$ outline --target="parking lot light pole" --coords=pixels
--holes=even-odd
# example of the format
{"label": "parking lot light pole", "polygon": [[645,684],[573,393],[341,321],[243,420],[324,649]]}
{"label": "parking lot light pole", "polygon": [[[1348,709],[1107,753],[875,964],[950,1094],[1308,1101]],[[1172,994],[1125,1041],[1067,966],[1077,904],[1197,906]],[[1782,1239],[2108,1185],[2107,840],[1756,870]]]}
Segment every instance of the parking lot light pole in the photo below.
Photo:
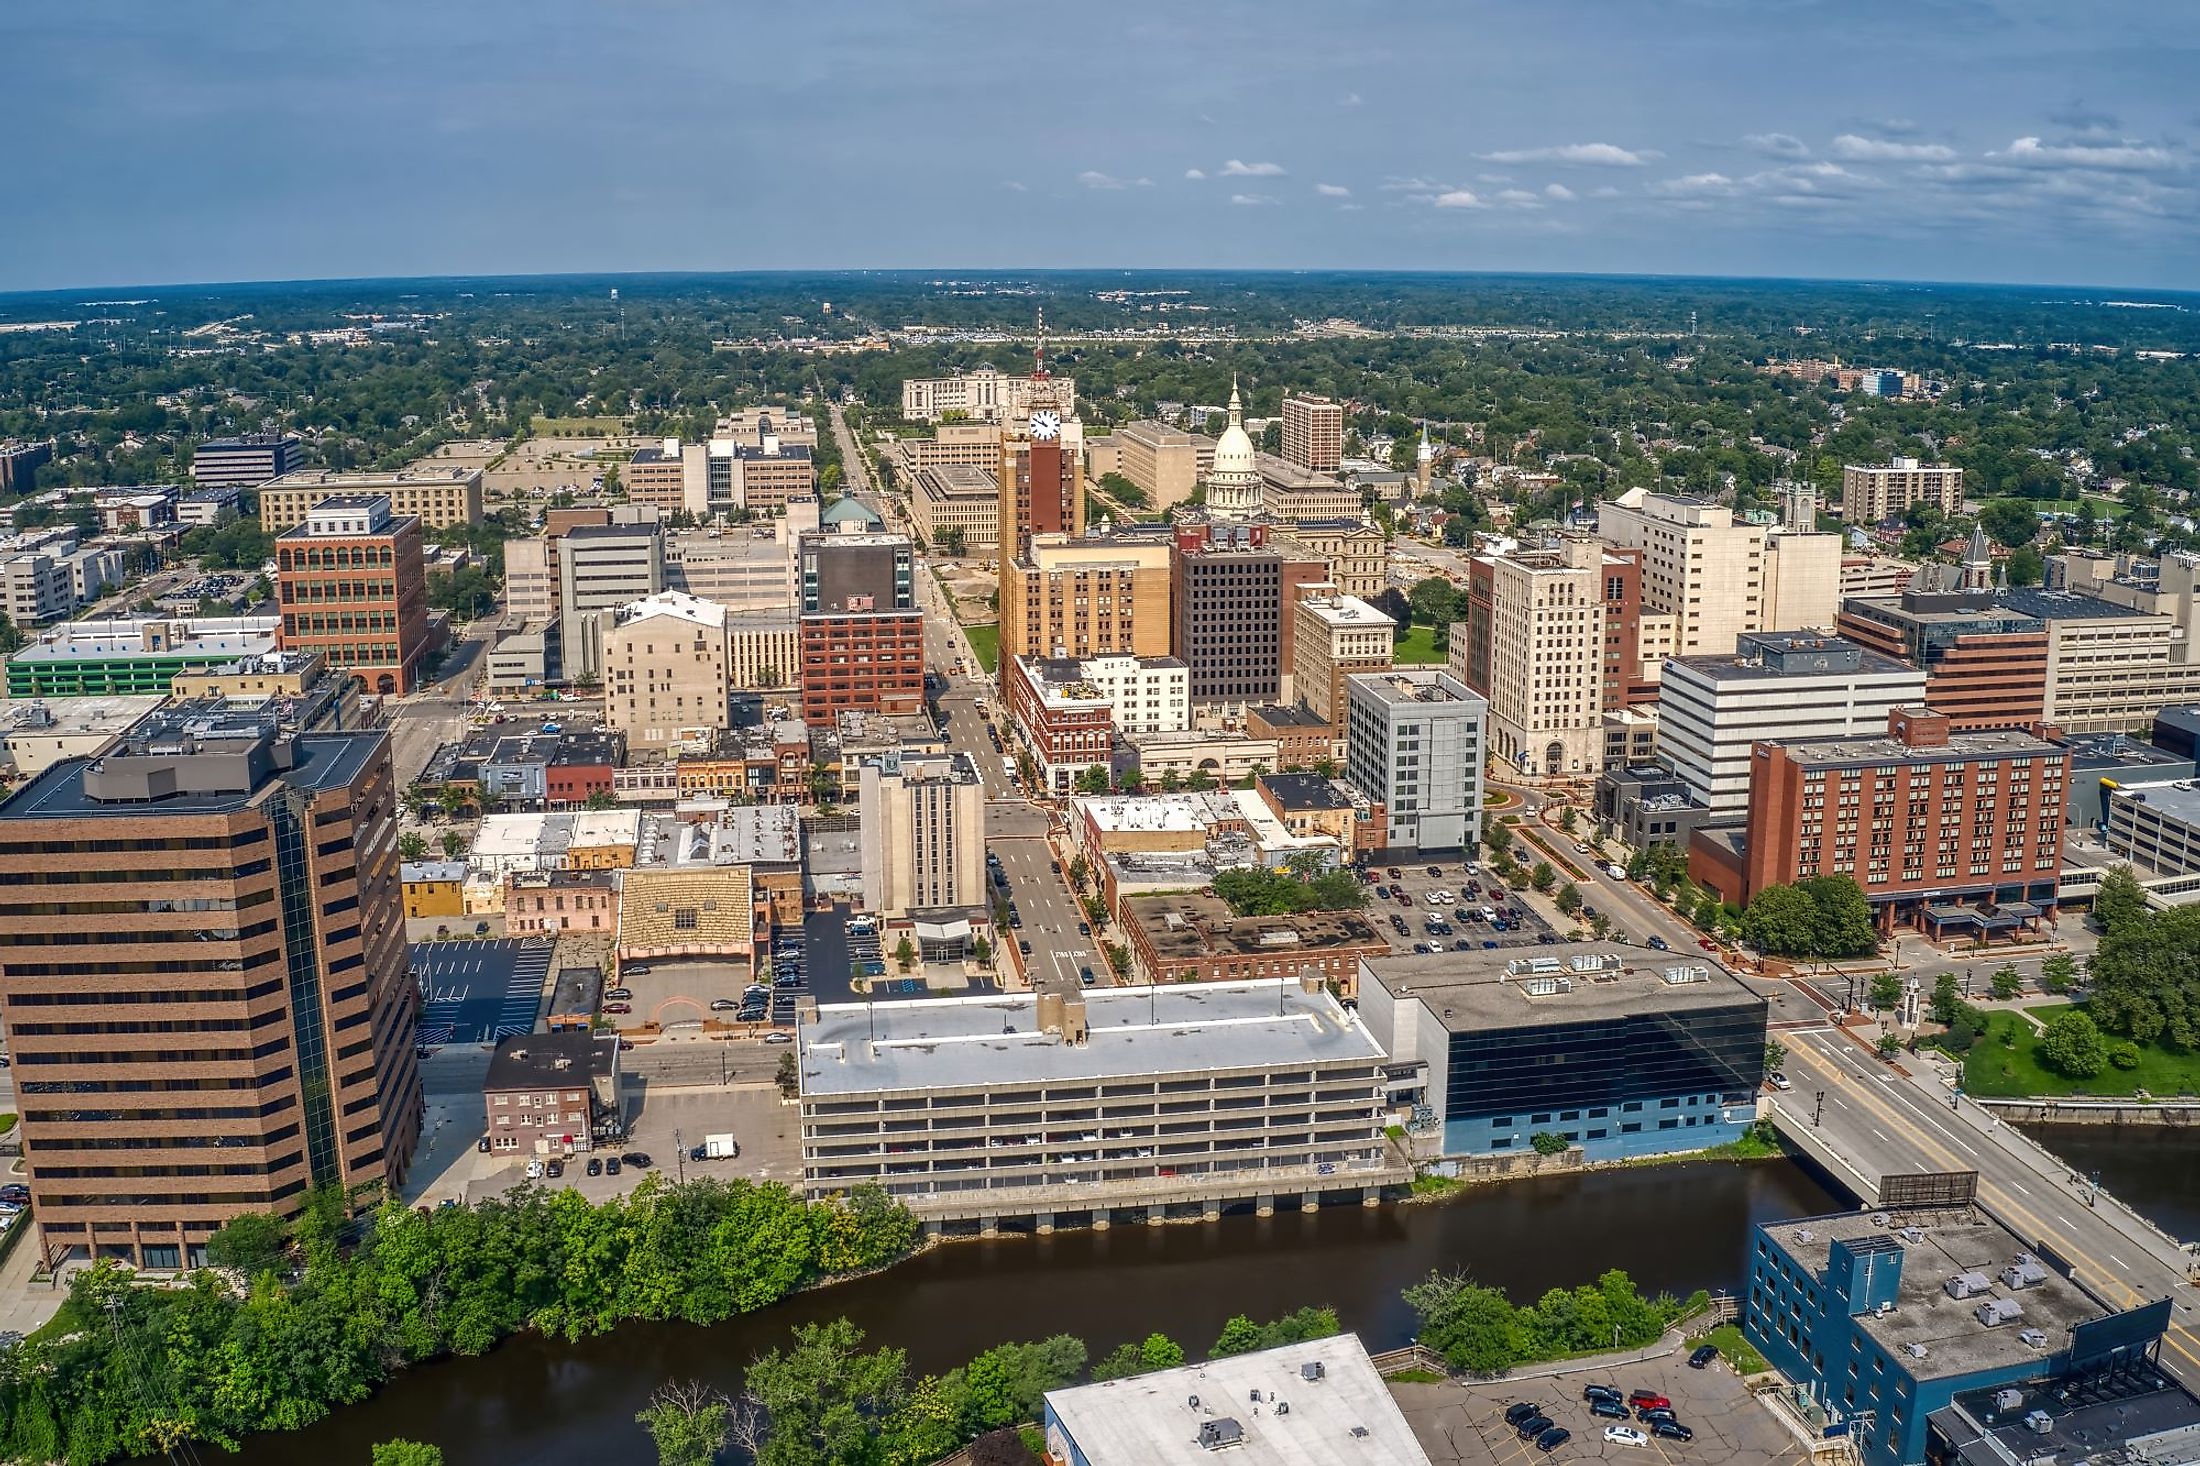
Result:
{"label": "parking lot light pole", "polygon": [[684,1183],[684,1169],[686,1154],[681,1127],[676,1127],[674,1133],[676,1161],[679,1182]]}

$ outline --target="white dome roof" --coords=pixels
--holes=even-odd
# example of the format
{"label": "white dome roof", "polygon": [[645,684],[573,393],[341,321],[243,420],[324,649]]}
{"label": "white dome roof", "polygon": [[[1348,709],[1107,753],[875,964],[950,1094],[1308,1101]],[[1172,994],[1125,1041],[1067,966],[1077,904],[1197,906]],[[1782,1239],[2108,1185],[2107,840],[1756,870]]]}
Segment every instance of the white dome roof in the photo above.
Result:
{"label": "white dome roof", "polygon": [[1240,396],[1234,381],[1228,407],[1228,424],[1218,439],[1209,477],[1241,476],[1250,478],[1257,475],[1254,446],[1242,425]]}

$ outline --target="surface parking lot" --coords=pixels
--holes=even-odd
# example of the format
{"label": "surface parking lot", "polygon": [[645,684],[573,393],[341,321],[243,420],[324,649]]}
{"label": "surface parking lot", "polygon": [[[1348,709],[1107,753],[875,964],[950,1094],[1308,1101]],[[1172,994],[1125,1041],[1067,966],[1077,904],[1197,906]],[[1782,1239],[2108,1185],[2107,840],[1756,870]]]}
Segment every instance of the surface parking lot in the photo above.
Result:
{"label": "surface parking lot", "polygon": [[[1598,1460],[1633,1466],[1715,1466],[1747,1462],[1754,1466],[1800,1466],[1807,1454],[1764,1404],[1750,1398],[1740,1378],[1720,1360],[1701,1371],[1687,1368],[1685,1349],[1658,1359],[1537,1379],[1445,1384],[1393,1384],[1392,1390],[1425,1451],[1436,1466],[1468,1463],[1513,1466]],[[1621,1423],[1594,1416],[1581,1397],[1584,1384],[1609,1384],[1625,1392],[1645,1387],[1670,1397],[1677,1418],[1695,1432],[1686,1443],[1652,1437],[1643,1445],[1630,1445],[1604,1440],[1606,1426]],[[1572,1437],[1546,1456],[1504,1421],[1505,1409],[1517,1401],[1535,1402],[1554,1423],[1571,1431]]]}
{"label": "surface parking lot", "polygon": [[410,949],[410,964],[424,996],[419,1032],[424,1045],[493,1043],[497,1038],[530,1032],[540,1011],[551,946],[548,942],[509,939],[416,943]]}
{"label": "surface parking lot", "polygon": [[[1437,861],[1424,859],[1415,864],[1375,865],[1368,868],[1379,882],[1366,888],[1371,898],[1369,917],[1397,951],[1409,952],[1417,942],[1448,950],[1480,950],[1488,943],[1500,948],[1538,945],[1553,930],[1512,891],[1502,903],[1489,893],[1493,883],[1484,873],[1470,873],[1459,859]],[[1483,906],[1510,908],[1518,919],[1507,921],[1508,930],[1496,930],[1473,915]],[[1427,897],[1440,889],[1455,898],[1448,904],[1431,905]],[[1476,880],[1485,888],[1481,896],[1463,896],[1463,889]],[[1428,923],[1434,916],[1450,930],[1432,933]],[[1390,894],[1390,887],[1398,886],[1406,899],[1402,901]],[[1435,877],[1427,873],[1432,864],[1441,872]]]}

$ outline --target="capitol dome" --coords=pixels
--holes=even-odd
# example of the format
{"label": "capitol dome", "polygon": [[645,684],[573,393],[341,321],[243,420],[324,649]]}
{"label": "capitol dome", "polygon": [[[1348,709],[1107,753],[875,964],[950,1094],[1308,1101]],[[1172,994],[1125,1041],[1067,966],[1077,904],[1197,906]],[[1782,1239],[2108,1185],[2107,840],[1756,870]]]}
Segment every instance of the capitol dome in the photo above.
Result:
{"label": "capitol dome", "polygon": [[1257,511],[1260,494],[1260,481],[1255,461],[1255,449],[1242,424],[1240,395],[1234,379],[1228,406],[1228,424],[1218,439],[1208,476],[1207,505],[1210,513],[1218,515],[1246,515]]}

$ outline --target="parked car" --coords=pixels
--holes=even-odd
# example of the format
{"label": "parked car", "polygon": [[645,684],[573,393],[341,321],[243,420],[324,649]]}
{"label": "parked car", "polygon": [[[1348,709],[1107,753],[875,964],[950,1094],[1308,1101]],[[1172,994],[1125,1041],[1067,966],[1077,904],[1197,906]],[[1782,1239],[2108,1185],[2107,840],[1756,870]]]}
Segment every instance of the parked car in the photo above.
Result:
{"label": "parked car", "polygon": [[614,1015],[632,1014],[632,1004],[624,1002],[608,1002],[602,1005],[602,1012]]}
{"label": "parked car", "polygon": [[622,986],[609,989],[603,995],[606,1000],[631,1000],[634,995],[630,988]]}
{"label": "parked car", "polygon": [[1411,949],[1414,954],[1421,955],[1431,954],[1435,949],[1429,944],[1425,942],[1415,942]]}
{"label": "parked car", "polygon": [[650,1169],[653,1164],[652,1159],[647,1153],[636,1151],[622,1153],[619,1159],[624,1165],[637,1169]]}
{"label": "parked car", "polygon": [[1767,1076],[1767,1082],[1774,1090],[1786,1092],[1794,1087],[1792,1082],[1782,1071],[1775,1071]]}
{"label": "parked car", "polygon": [[600,1176],[604,1170],[604,1161],[599,1157],[591,1157],[588,1160],[585,1167],[585,1174],[591,1177]]}
{"label": "parked car", "polygon": [[1577,853],[1585,855],[1590,854],[1590,847],[1585,842],[1577,842],[1574,847]]}
{"label": "parked car", "polygon": [[564,1163],[562,1159],[550,1159],[545,1166],[546,1176],[551,1179],[561,1178],[564,1172]]}
{"label": "parked car", "polygon": [[1092,935],[1092,929],[1089,922],[1084,920],[1078,920],[1077,925],[1079,935],[1088,937]]}
{"label": "parked car", "polygon": [[539,1159],[531,1159],[526,1163],[525,1175],[528,1180],[538,1180],[543,1178],[545,1171],[544,1162]]}
{"label": "parked car", "polygon": [[1646,947],[1651,950],[1660,951],[1670,951],[1670,945],[1664,938],[1653,935],[1646,939]]}
{"label": "parked car", "polygon": [[792,1043],[794,1039],[792,1034],[783,1030],[776,1030],[765,1035],[762,1041],[766,1044],[775,1045]]}
{"label": "parked car", "polygon": [[[489,1153],[492,1148],[490,1138],[485,1135],[476,1142],[476,1153]],[[1,1195],[0,1199],[8,1199]]]}
{"label": "parked car", "polygon": [[1616,1397],[1609,1398],[1598,1397],[1588,1401],[1590,1413],[1594,1416],[1621,1421],[1629,1420],[1629,1413],[1624,1404]]}
{"label": "parked car", "polygon": [[1532,1402],[1521,1401],[1510,1405],[1503,1414],[1507,1425],[1516,1428],[1524,1421],[1542,1413],[1540,1406]]}
{"label": "parked car", "polygon": [[1636,1447],[1647,1445],[1649,1437],[1643,1430],[1627,1425],[1611,1425],[1604,1430],[1604,1439],[1608,1442],[1621,1445]]}
{"label": "parked car", "polygon": [[1081,965],[1079,972],[1080,981],[1083,986],[1090,987],[1097,985],[1097,978],[1091,965]]}
{"label": "parked car", "polygon": [[1705,1343],[1692,1352],[1687,1362],[1691,1369],[1704,1369],[1713,1361],[1719,1357],[1719,1349],[1715,1344]]}
{"label": "parked car", "polygon": [[1518,1423],[1515,1427],[1519,1439],[1526,1441],[1533,1441],[1543,1432],[1552,1428],[1553,1422],[1546,1416],[1539,1412],[1529,1416]]}
{"label": "parked car", "polygon": [[631,963],[625,965],[622,971],[629,976],[645,976],[650,974],[651,968],[645,963]]}
{"label": "parked car", "polygon": [[1571,1432],[1564,1427],[1554,1426],[1536,1435],[1535,1444],[1538,1451],[1548,1454],[1571,1439]]}
{"label": "parked car", "polygon": [[1650,1423],[1648,1427],[1649,1433],[1653,1436],[1685,1443],[1693,1440],[1693,1429],[1671,1418],[1660,1418]]}
{"label": "parked car", "polygon": [[1698,938],[1698,944],[1701,949],[1707,952],[1716,952],[1718,948],[1716,943],[1709,938]]}
{"label": "parked car", "polygon": [[1031,955],[1033,950],[1029,941],[1025,939],[1019,939],[1018,946],[1021,954],[1027,956]]}
{"label": "parked car", "polygon": [[31,1198],[28,1186],[21,1183],[9,1183],[0,1186],[0,1200],[19,1204],[28,1203]]}
{"label": "parked car", "polygon": [[1473,940],[1466,938],[1460,938],[1453,943],[1453,950],[1462,952],[1476,950],[1476,945]]}
{"label": "parked car", "polygon": [[619,1175],[621,1171],[621,1163],[619,1158],[614,1156],[604,1159],[604,1170],[605,1174],[613,1176]]}
{"label": "parked car", "polygon": [[1636,1389],[1627,1396],[1627,1402],[1630,1407],[1640,1409],[1670,1408],[1671,1402],[1666,1396],[1650,1389]]}
{"label": "parked car", "polygon": [[1397,881],[1402,879],[1402,870],[1397,867],[1387,867],[1387,876],[1393,881]]}
{"label": "parked car", "polygon": [[717,999],[710,1002],[709,1007],[710,1011],[717,1012],[733,1011],[739,1006],[733,999]]}

